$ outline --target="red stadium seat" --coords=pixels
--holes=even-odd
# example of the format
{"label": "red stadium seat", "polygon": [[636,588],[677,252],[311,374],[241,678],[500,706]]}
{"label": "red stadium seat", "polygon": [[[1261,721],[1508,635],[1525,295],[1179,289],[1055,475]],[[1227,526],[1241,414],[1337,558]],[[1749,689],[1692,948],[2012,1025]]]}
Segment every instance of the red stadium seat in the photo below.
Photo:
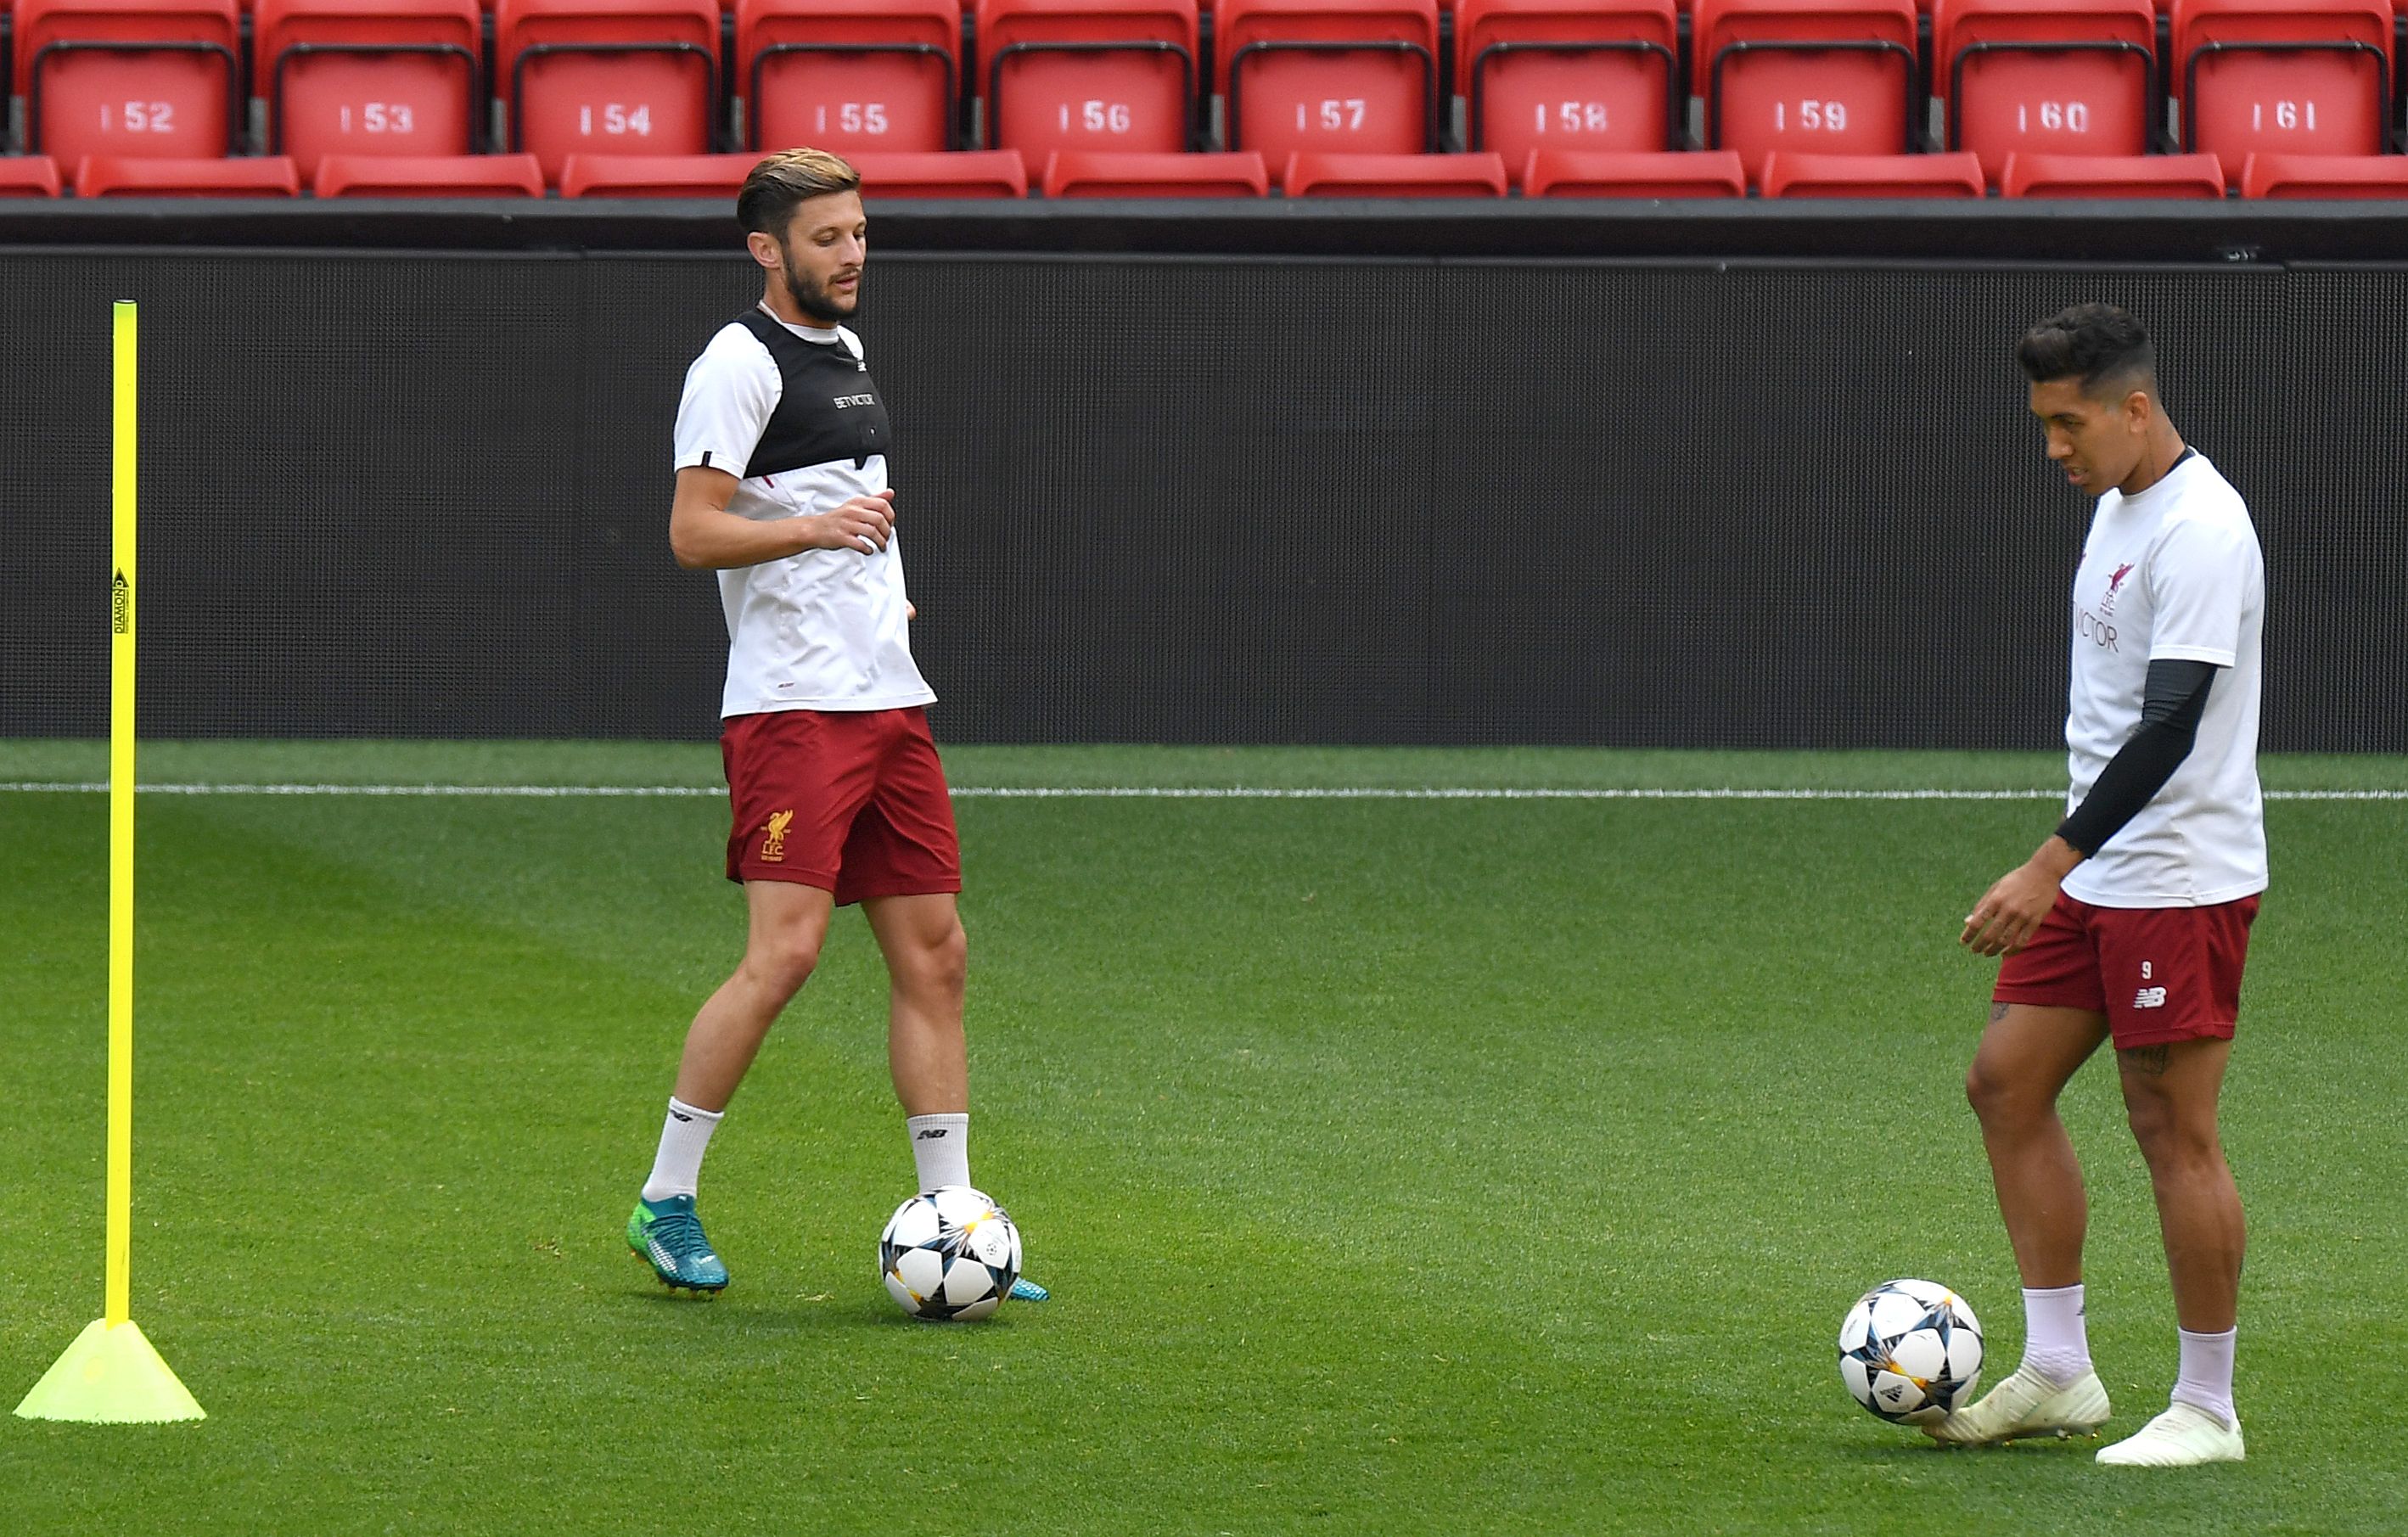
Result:
{"label": "red stadium seat", "polygon": [[2408,197],[2408,156],[2306,156],[2258,153],[2248,156],[2243,179],[2243,194],[2250,198],[2305,199],[2366,199]]}
{"label": "red stadium seat", "polygon": [[63,192],[63,181],[54,159],[46,155],[22,155],[19,156],[0,156],[0,197],[18,196],[58,197]]}
{"label": "red stadium seat", "polygon": [[1392,197],[1504,197],[1508,193],[1508,178],[1502,157],[1495,153],[1440,154],[1339,153],[1298,151],[1290,154],[1283,179],[1283,191],[1286,196]]}
{"label": "red stadium seat", "polygon": [[1597,196],[1667,199],[1744,197],[1746,190],[1745,167],[1736,152],[1727,151],[1642,153],[1533,150],[1523,174],[1522,187],[1526,196]]}
{"label": "red stadium seat", "polygon": [[231,152],[243,122],[239,55],[240,20],[236,0],[17,0],[13,42],[13,86],[26,103],[26,147],[67,162],[91,154],[149,158],[222,155]]}
{"label": "red stadium seat", "polygon": [[2018,154],[2010,156],[2001,178],[2001,194],[2007,197],[2090,198],[2223,198],[2226,190],[2220,165],[2214,156],[2196,154],[2124,157]]}
{"label": "red stadium seat", "polygon": [[1708,147],[1736,149],[1754,171],[1774,149],[1823,153],[1882,153],[1905,151],[1917,129],[1918,34],[1914,0],[1696,0],[1692,32],[1696,86],[1705,101]]}
{"label": "red stadium seat", "polygon": [[1062,151],[1050,155],[1041,181],[1045,197],[1263,196],[1268,192],[1269,179],[1264,157],[1251,151],[1225,153],[1106,153]]}
{"label": "red stadium seat", "polygon": [[325,153],[452,155],[476,149],[482,39],[478,0],[259,0],[253,25],[253,80],[266,105],[270,151],[291,154],[306,179]]}
{"label": "red stadium seat", "polygon": [[1767,157],[1763,178],[1763,195],[1773,198],[1982,198],[1986,182],[1979,158],[1967,151],[1917,155],[1828,155],[1776,151]]}
{"label": "red stadium seat", "polygon": [[2178,0],[2172,23],[2174,76],[2180,83],[2185,149],[2219,155],[2230,180],[2237,181],[2251,151],[2344,154],[2377,153],[2386,149],[2392,81],[2393,15],[2386,0]]}
{"label": "red stadium seat", "polygon": [[408,156],[329,154],[318,159],[313,188],[316,197],[456,197],[543,196],[544,183],[539,165],[530,155]]}
{"label": "red stadium seat", "polygon": [[1686,93],[1678,83],[1678,15],[1672,0],[1462,0],[1455,21],[1455,85],[1467,99],[1466,122],[1469,148],[1498,150],[1517,171],[1534,150],[1656,152],[1680,144],[1685,136]]}
{"label": "red stadium seat", "polygon": [[1039,164],[1054,150],[1136,152],[1185,151],[1193,140],[1199,28],[1196,0],[979,0],[977,29],[981,56],[986,63],[986,136],[989,146],[1018,149]]}
{"label": "red stadium seat", "polygon": [[1024,198],[1029,190],[1025,163],[1018,151],[998,150],[940,153],[877,153],[851,157],[863,179],[863,193],[867,199],[910,198]]}
{"label": "red stadium seat", "polygon": [[1255,149],[1276,162],[1295,150],[1407,154],[1434,148],[1437,124],[1439,13],[1437,0],[1217,0],[1214,50],[1229,149]]}
{"label": "red stadium seat", "polygon": [[153,158],[87,155],[80,160],[73,180],[80,197],[179,195],[236,197],[297,196],[301,189],[296,167],[289,157],[279,156],[234,159]]}
{"label": "red stadium seat", "polygon": [[719,6],[716,0],[499,0],[495,15],[495,71],[504,84],[509,148],[534,153],[551,177],[559,175],[570,153],[617,157],[644,154],[695,155],[711,150],[718,87]]}
{"label": "red stadium seat", "polygon": [[[752,153],[684,156],[571,155],[566,160],[558,184],[564,196],[732,198],[759,158]],[[1025,164],[1016,151],[936,152],[865,152],[847,157],[862,178],[864,198],[1003,198],[1026,196],[1028,186]]]}
{"label": "red stadium seat", "polygon": [[2149,150],[2151,127],[2163,120],[2156,91],[2156,20],[2149,0],[1941,0],[1933,19],[1934,93],[1945,93],[1945,145],[1980,155],[1985,175],[1995,181],[2010,153],[2020,152],[2138,155]]}
{"label": "red stadium seat", "polygon": [[938,151],[953,144],[962,32],[959,0],[738,0],[736,65],[746,86],[746,143],[756,148],[810,145],[845,155],[863,151]]}
{"label": "red stadium seat", "polygon": [[732,200],[760,157],[750,153],[673,155],[571,153],[565,157],[557,180],[562,197],[704,198]]}

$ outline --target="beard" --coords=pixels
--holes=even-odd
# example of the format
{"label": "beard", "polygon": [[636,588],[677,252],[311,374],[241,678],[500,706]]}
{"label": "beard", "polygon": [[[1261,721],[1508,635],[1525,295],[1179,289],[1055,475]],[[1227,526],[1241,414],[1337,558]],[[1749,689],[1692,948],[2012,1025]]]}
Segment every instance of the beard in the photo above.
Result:
{"label": "beard", "polygon": [[781,262],[781,274],[791,299],[802,313],[823,326],[832,326],[854,317],[859,309],[859,299],[841,301],[788,257]]}

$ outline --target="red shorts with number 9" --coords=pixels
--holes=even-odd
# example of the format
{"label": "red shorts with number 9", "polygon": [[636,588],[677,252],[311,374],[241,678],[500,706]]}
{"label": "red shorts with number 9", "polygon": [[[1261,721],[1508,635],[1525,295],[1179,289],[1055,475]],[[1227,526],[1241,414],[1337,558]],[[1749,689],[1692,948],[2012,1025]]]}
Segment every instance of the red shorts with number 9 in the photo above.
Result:
{"label": "red shorts with number 9", "polygon": [[2213,906],[2124,909],[2095,906],[2061,894],[2030,942],[2003,960],[1993,997],[1995,1002],[2076,1009],[2106,1014],[2116,1050],[2199,1039],[2229,1040],[2234,1034],[2249,932],[2260,902],[2257,895]]}
{"label": "red shorts with number 9", "polygon": [[959,847],[948,787],[923,708],[857,711],[785,711],[728,717],[724,724],[723,754],[734,813],[725,868],[730,881],[782,881],[831,890],[838,906],[891,896],[956,893],[961,889]]}

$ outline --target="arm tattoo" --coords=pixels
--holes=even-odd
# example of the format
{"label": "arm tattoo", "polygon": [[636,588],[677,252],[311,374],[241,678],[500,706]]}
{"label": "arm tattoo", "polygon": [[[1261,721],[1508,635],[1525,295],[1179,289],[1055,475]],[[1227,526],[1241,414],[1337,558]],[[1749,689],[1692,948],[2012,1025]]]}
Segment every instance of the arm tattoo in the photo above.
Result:
{"label": "arm tattoo", "polygon": [[1988,1017],[1991,1024],[1995,1025],[2002,1021],[2006,1015],[2010,1006],[2006,1002],[1993,1001],[1991,1005]]}
{"label": "arm tattoo", "polygon": [[2168,1070],[2170,1048],[2168,1044],[2160,1044],[2119,1050],[2118,1056],[2122,1063],[2131,1070],[2154,1077],[2162,1076]]}

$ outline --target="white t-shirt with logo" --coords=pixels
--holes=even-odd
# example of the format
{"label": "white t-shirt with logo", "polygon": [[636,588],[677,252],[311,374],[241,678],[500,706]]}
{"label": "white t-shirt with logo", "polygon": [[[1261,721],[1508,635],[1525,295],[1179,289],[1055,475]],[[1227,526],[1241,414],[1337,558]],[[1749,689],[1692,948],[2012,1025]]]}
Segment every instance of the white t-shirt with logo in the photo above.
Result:
{"label": "white t-shirt with logo", "polygon": [[[910,653],[906,591],[899,542],[892,538],[882,553],[819,549],[718,574],[731,648],[722,711],[724,717],[788,710],[854,711],[919,707],[936,699]],[[707,465],[741,475],[784,391],[784,379],[766,345],[744,325],[731,323],[715,335],[686,375],[675,428],[675,468]],[[872,453],[858,468],[850,458],[741,480],[727,507],[731,513],[759,521],[821,515],[856,496],[873,495],[888,487],[886,457]],[[860,360],[861,342],[848,327],[822,330],[788,325],[788,329],[815,345],[842,345]]]}
{"label": "white t-shirt with logo", "polygon": [[2086,797],[2107,764],[2139,728],[2148,662],[2162,658],[2200,660],[2217,667],[2190,754],[2149,804],[2062,883],[2066,894],[2092,905],[2117,908],[2202,906],[2236,900],[2266,888],[2268,873],[2256,754],[2259,711],[2264,575],[2260,548],[2244,502],[2207,459],[2193,452],[2149,489],[2129,497],[2111,489],[2099,501],[2072,595],[2071,684],[2066,734],[2071,783],[2068,813]]}

